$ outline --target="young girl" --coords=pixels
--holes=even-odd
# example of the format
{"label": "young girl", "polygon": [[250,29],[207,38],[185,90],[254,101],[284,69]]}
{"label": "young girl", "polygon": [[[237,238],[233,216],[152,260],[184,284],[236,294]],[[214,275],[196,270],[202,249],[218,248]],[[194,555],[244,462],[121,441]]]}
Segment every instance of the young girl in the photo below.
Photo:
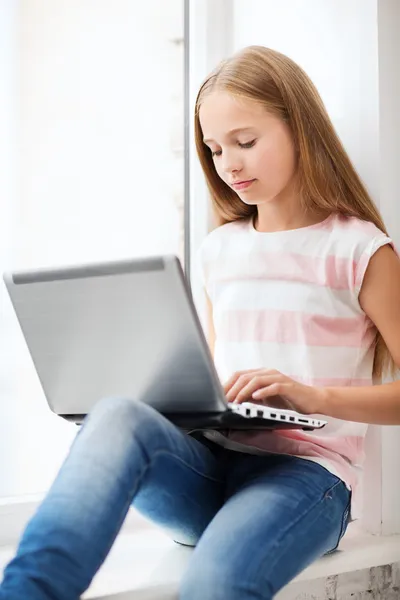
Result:
{"label": "young girl", "polygon": [[200,252],[200,264],[213,316],[215,361],[230,401],[281,402],[305,413],[329,415],[329,424],[322,431],[243,432],[207,433],[195,439],[179,431],[162,416],[137,399],[101,401],[86,420],[52,488],[24,533],[16,557],[7,568],[0,592],[1,600],[75,600],[81,596],[109,551],[131,503],[145,515],[168,530],[175,541],[196,547],[181,586],[181,599],[220,600],[272,599],[276,592],[316,558],[335,549],[346,528],[356,498],[366,426],[355,422],[400,423],[400,382],[372,386],[387,368],[400,364],[400,264],[378,212],[340,144],[316,90],[301,69],[288,58],[267,48],[249,47],[222,64],[207,78],[198,95],[195,119],[197,148],[217,214],[223,223],[206,238]]}

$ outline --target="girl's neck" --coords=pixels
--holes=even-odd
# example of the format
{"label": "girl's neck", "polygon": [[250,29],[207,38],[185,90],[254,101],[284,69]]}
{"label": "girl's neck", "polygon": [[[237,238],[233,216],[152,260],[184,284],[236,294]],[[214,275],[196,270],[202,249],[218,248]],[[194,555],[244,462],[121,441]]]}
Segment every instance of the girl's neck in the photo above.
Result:
{"label": "girl's neck", "polygon": [[322,211],[305,211],[297,207],[291,210],[282,210],[273,206],[267,206],[258,206],[257,214],[254,220],[254,226],[257,231],[262,232],[276,232],[297,229],[314,225],[325,220],[330,214]]}

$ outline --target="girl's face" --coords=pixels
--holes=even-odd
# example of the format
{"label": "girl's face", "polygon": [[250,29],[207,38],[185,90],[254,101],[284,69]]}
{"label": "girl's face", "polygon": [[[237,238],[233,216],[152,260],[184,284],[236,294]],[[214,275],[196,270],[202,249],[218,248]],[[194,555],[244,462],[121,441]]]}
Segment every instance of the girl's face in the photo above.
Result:
{"label": "girl's face", "polygon": [[206,97],[200,107],[199,116],[204,142],[211,150],[216,171],[221,179],[236,192],[242,201],[249,205],[261,205],[278,199],[283,196],[293,179],[296,171],[296,155],[290,129],[284,121],[271,113],[267,112],[264,107],[253,101],[235,97],[226,92],[216,91]]}

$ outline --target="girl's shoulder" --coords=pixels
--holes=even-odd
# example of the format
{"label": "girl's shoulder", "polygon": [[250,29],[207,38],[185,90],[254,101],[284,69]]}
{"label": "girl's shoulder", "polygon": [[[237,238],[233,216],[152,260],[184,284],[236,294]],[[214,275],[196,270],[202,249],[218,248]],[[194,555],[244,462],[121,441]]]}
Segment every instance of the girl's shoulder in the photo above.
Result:
{"label": "girl's shoulder", "polygon": [[385,235],[375,224],[357,217],[351,217],[340,214],[335,214],[333,217],[333,226],[337,231],[352,235],[358,238],[371,238],[377,235]]}
{"label": "girl's shoulder", "polygon": [[359,253],[367,251],[372,252],[374,248],[376,249],[382,245],[387,243],[393,246],[393,242],[388,236],[373,223],[369,221],[363,220],[357,217],[349,217],[339,214],[333,216],[331,226],[332,236],[335,241],[349,247],[357,248]]}
{"label": "girl's shoulder", "polygon": [[212,266],[222,255],[229,255],[239,245],[238,234],[244,234],[246,239],[250,223],[250,220],[239,220],[227,223],[220,226],[211,231],[203,240],[196,254],[197,262],[202,281],[206,286],[209,273]]}
{"label": "girl's shoulder", "polygon": [[358,295],[361,288],[364,277],[371,258],[382,246],[389,245],[396,251],[392,239],[389,237],[373,223],[354,217],[347,217],[340,215],[336,215],[332,223],[333,241],[332,246],[333,252],[338,258],[347,257],[349,270],[351,271],[351,278]]}
{"label": "girl's shoulder", "polygon": [[249,231],[250,225],[250,219],[241,219],[226,223],[217,227],[208,234],[205,238],[216,239],[226,239],[231,236],[241,232],[245,233]]}
{"label": "girl's shoulder", "polygon": [[207,250],[216,250],[223,245],[226,246],[231,239],[237,240],[237,235],[241,233],[246,234],[249,229],[250,221],[247,219],[243,219],[227,223],[219,226],[209,232],[202,242],[199,249],[201,253]]}

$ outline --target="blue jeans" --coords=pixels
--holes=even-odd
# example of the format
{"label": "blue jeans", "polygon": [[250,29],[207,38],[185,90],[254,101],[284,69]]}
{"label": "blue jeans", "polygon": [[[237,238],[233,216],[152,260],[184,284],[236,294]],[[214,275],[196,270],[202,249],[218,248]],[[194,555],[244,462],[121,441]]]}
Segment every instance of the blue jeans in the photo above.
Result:
{"label": "blue jeans", "polygon": [[80,430],[68,456],[49,492],[25,530],[15,557],[6,568],[0,591],[0,600],[77,600],[88,586],[107,555],[121,527],[131,503],[140,511],[169,532],[172,538],[179,543],[196,546],[181,585],[180,598],[186,600],[224,600],[269,599],[299,572],[317,558],[336,547],[347,526],[350,495],[342,481],[317,464],[298,458],[278,455],[256,456],[227,450],[207,441],[202,442],[180,431],[161,415],[143,403],[124,400],[107,400],[99,402]]}

